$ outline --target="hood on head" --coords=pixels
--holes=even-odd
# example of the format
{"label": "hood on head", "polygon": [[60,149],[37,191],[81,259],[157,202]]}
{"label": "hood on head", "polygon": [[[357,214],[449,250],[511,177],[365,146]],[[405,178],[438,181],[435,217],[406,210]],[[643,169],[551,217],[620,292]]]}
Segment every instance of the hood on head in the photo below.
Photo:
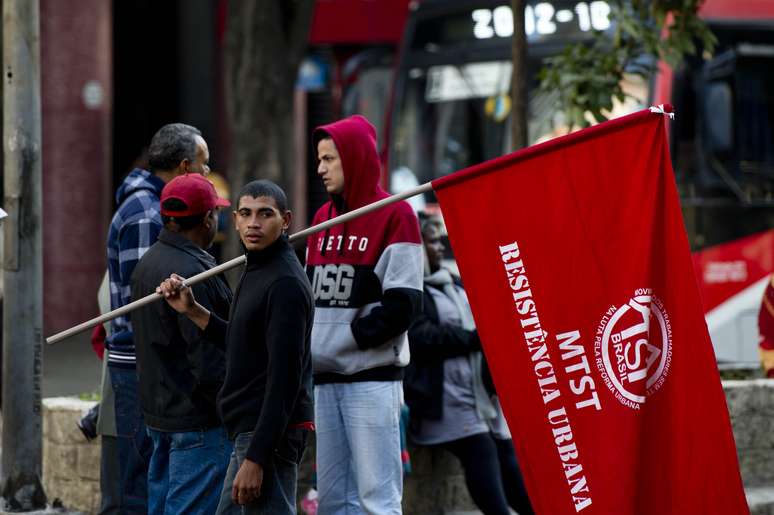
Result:
{"label": "hood on head", "polygon": [[387,195],[379,184],[381,168],[376,145],[376,131],[373,125],[362,115],[355,115],[330,124],[317,127],[313,132],[313,146],[316,154],[318,141],[329,137],[333,140],[341,159],[345,183],[343,195],[347,209],[355,209]]}

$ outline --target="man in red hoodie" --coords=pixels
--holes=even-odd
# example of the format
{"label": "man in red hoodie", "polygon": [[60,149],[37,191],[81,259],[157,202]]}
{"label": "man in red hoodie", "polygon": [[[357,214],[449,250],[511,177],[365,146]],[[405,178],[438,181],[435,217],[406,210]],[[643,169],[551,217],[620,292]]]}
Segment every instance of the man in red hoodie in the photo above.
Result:
{"label": "man in red hoodie", "polygon": [[[423,263],[418,222],[408,202],[399,202],[308,238],[307,272],[313,287],[315,314],[311,346],[315,388],[315,416],[317,440],[317,475],[320,515],[343,513],[401,514],[402,482],[399,419],[404,368],[409,362],[407,330],[414,316],[421,311]],[[363,116],[354,116],[316,129],[313,136],[319,159],[318,172],[331,198],[315,215],[313,224],[319,223],[388,196],[379,184],[380,174],[374,127]]]}

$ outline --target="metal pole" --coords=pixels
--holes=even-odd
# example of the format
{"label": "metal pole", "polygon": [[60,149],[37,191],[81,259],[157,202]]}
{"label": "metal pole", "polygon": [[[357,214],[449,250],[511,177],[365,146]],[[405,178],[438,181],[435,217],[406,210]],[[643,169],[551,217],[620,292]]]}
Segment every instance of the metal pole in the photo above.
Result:
{"label": "metal pole", "polygon": [[[298,232],[288,237],[291,242],[303,239],[310,235],[379,209],[387,205],[424,193],[432,191],[432,184],[428,182],[409,190],[380,200]],[[47,338],[46,343],[53,344],[105,322],[130,312],[140,307],[161,299],[161,295],[153,293],[145,297],[61,332]],[[184,284],[188,286],[195,284],[213,276],[243,264],[246,260],[245,256],[240,256],[185,280]]]}
{"label": "metal pole", "polygon": [[41,392],[42,350],[42,283],[41,132],[39,21],[39,0],[3,0],[3,113],[5,210],[10,214],[4,222],[4,249],[3,272],[5,291],[3,314],[3,371],[2,384],[3,406],[2,459],[2,495],[11,510],[33,510],[45,507],[46,499],[41,483],[42,447]]}

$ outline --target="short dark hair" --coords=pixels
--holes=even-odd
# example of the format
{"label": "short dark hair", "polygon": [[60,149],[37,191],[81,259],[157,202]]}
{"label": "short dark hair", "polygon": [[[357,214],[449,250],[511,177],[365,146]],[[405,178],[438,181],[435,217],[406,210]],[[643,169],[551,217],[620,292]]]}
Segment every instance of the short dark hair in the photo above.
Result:
{"label": "short dark hair", "polygon": [[202,136],[198,128],[182,123],[173,123],[162,126],[152,138],[148,151],[148,163],[150,171],[171,170],[177,167],[182,160],[187,159],[191,161],[195,161],[197,146],[197,136]]}
{"label": "short dark hair", "polygon": [[423,235],[428,230],[432,228],[436,229],[440,231],[442,230],[443,225],[440,218],[437,215],[429,214],[423,211],[418,212],[418,217],[420,226],[420,230]]}
{"label": "short dark hair", "polygon": [[[204,222],[207,213],[201,213],[182,217],[162,215],[162,220],[165,227],[172,222],[173,222],[179,226],[180,230],[186,231],[194,228],[200,225]],[[176,198],[168,198],[162,203],[162,207],[166,210],[175,211],[183,211],[187,209],[188,205],[180,199]]]}
{"label": "short dark hair", "polygon": [[[320,128],[313,131],[313,142],[314,150],[316,153],[316,148],[320,141],[327,139],[333,140],[332,136],[324,129]],[[334,143],[335,146],[335,140]]]}
{"label": "short dark hair", "polygon": [[279,210],[283,213],[287,211],[287,197],[283,189],[273,182],[268,180],[255,180],[244,185],[240,191],[237,201],[237,210],[238,208],[238,202],[242,197],[247,196],[254,198],[263,196],[274,199]]}

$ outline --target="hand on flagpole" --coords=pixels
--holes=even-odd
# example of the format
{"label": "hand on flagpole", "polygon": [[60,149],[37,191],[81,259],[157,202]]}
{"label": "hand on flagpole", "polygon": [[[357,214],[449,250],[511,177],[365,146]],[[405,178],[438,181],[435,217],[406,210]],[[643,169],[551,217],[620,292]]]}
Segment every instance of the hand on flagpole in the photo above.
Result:
{"label": "hand on flagpole", "polygon": [[185,315],[195,323],[200,329],[204,330],[209,322],[210,312],[197,302],[191,289],[185,282],[184,278],[176,274],[172,274],[169,278],[163,281],[156,290],[157,293],[162,295],[170,306],[177,312]]}

